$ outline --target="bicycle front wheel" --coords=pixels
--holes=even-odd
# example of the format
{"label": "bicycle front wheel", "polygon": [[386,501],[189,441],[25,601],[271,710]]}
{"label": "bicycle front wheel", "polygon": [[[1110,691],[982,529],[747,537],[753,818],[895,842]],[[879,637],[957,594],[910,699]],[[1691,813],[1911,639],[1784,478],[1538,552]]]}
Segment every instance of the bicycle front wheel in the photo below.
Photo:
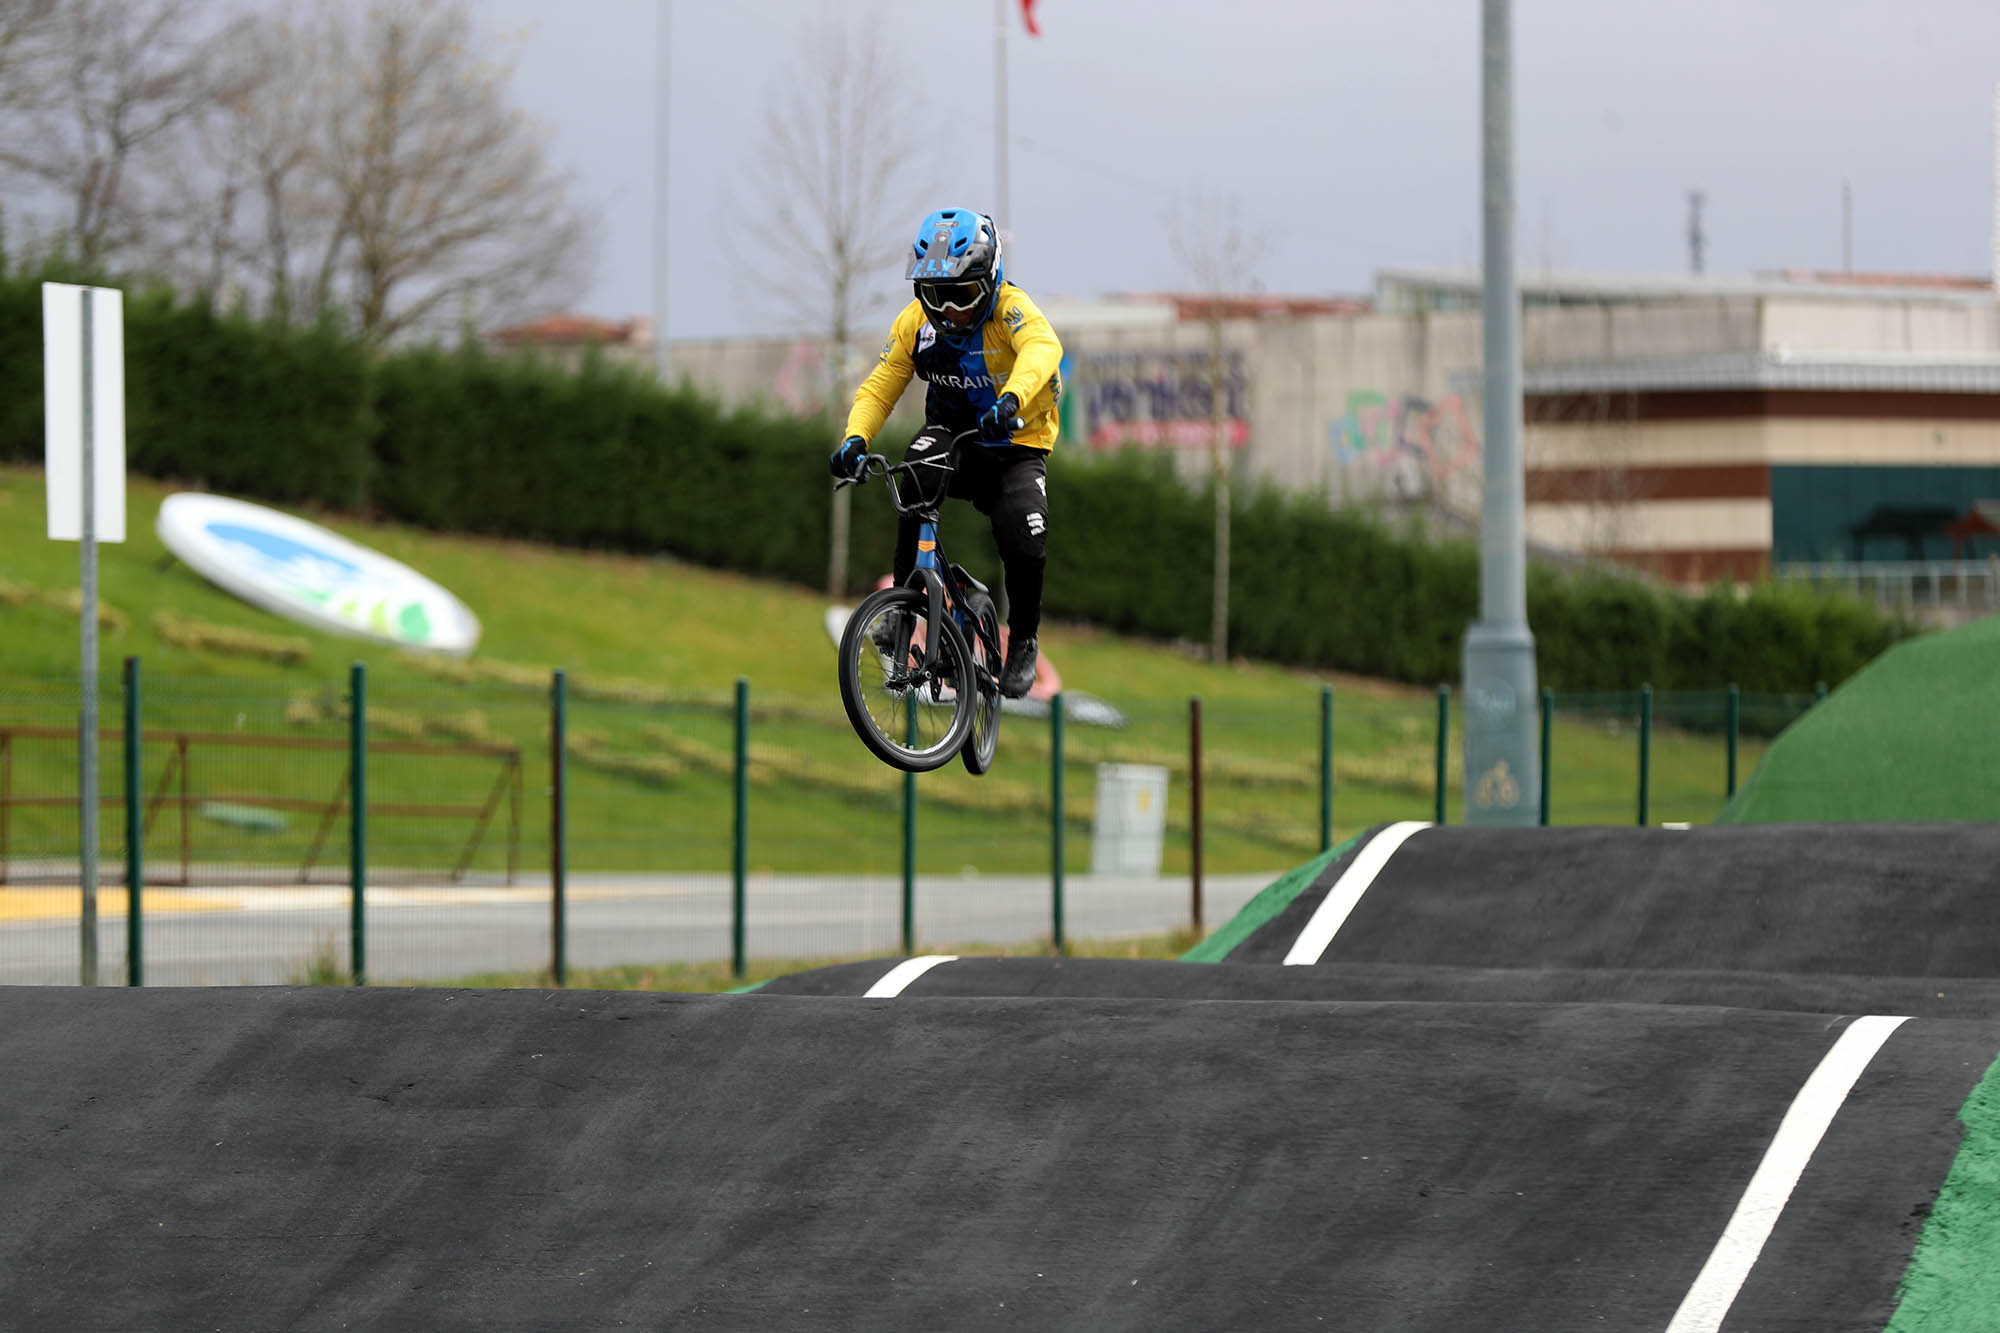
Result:
{"label": "bicycle front wheel", "polygon": [[878,758],[899,769],[918,773],[939,768],[959,752],[972,725],[976,692],[972,654],[960,630],[947,617],[936,627],[941,639],[934,665],[926,669],[925,633],[928,598],[916,588],[894,587],[869,594],[849,617],[839,647],[838,680],[843,704],[859,737]]}

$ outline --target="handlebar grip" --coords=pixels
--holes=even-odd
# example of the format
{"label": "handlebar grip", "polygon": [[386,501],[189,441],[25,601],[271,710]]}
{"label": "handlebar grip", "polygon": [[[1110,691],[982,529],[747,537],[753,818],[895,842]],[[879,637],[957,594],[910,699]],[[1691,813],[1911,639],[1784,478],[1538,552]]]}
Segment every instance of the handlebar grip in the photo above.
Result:
{"label": "handlebar grip", "polygon": [[888,463],[884,456],[872,454],[863,454],[861,472],[856,476],[836,478],[834,486],[835,492],[864,483],[869,475],[884,475],[888,470]]}

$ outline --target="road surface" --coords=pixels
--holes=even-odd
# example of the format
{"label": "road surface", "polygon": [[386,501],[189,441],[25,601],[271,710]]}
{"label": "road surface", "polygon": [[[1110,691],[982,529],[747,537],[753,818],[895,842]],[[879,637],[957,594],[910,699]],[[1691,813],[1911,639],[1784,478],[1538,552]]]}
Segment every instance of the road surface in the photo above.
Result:
{"label": "road surface", "polygon": [[[148,985],[256,985],[304,981],[317,956],[344,969],[349,956],[349,891],[334,886],[263,886],[150,891],[143,921],[144,979]],[[552,913],[548,886],[519,887],[381,887],[366,891],[366,970],[372,982],[434,980],[547,967],[552,955]],[[568,883],[567,958],[571,968],[712,960],[731,956],[731,884],[727,876],[625,876],[577,875]],[[897,953],[902,945],[900,877],[752,876],[746,884],[746,951],[750,957],[818,958]],[[921,876],[915,890],[918,947],[973,951],[1049,937],[1053,909],[1050,880],[1035,876]],[[78,980],[79,930],[75,890],[0,888],[0,984],[72,984]],[[1157,934],[1189,924],[1191,887],[1185,878],[1117,878],[1078,874],[1065,877],[1065,934],[1072,940]],[[124,983],[126,928],[123,888],[100,889],[100,983]],[[1203,918],[1210,927],[1226,920],[1278,873],[1207,877]]]}

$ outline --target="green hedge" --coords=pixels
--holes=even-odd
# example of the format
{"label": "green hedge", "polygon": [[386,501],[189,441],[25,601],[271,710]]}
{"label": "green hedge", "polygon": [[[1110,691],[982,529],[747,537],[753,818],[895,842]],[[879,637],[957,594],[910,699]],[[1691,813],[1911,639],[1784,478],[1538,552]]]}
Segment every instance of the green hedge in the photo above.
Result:
{"label": "green hedge", "polygon": [[[475,348],[403,350],[376,357],[332,327],[280,331],[151,291],[127,301],[128,456],[134,470],[285,504],[311,503],[423,525],[591,548],[658,553],[812,586],[823,585],[830,519],[824,457],[836,432],[830,423],[723,411],[691,393],[665,391],[648,374],[590,359],[578,372]],[[1471,544],[1392,532],[1362,511],[1330,512],[1317,498],[1262,488],[1238,496],[1232,510],[1231,647],[1241,655],[1426,684],[1456,679],[1465,627],[1478,613],[1477,552]],[[1753,691],[1800,691],[1842,680],[1896,639],[1901,629],[1855,599],[1783,586],[1718,587],[1694,599],[1606,573],[1564,574],[1538,565],[1529,571],[1529,608],[1542,682],[1560,690],[1709,688],[1732,680]],[[1209,636],[1213,494],[1184,485],[1161,455],[1062,456],[1052,459],[1048,614],[1134,634],[1202,642]],[[0,280],[0,459],[38,461],[42,450],[39,274]],[[889,567],[896,520],[880,485],[854,491],[849,587],[865,587]],[[1000,571],[985,521],[955,505],[946,518],[951,553],[992,584]]]}
{"label": "green hedge", "polygon": [[[131,470],[285,503],[315,502],[351,512],[366,506],[371,473],[371,381],[368,358],[359,345],[330,326],[278,332],[241,316],[220,315],[204,304],[179,303],[162,288],[127,293],[125,313],[127,460]],[[43,361],[40,288],[42,280],[80,281],[74,273],[39,273],[0,280],[0,460],[39,462],[43,455]]]}
{"label": "green hedge", "polygon": [[[1465,628],[1478,614],[1478,553],[1473,543],[1394,534],[1361,510],[1329,511],[1315,498],[1261,488],[1232,506],[1231,646],[1242,655],[1419,683],[1457,680]],[[1542,684],[1564,691],[1619,690],[1647,681],[1662,689],[1705,689],[1733,681],[1752,691],[1802,691],[1843,680],[1894,642],[1903,629],[1854,597],[1780,584],[1715,586],[1698,598],[1605,572],[1568,573],[1537,564],[1529,570],[1528,604]],[[1180,485],[1162,458],[1135,456],[1099,460],[1059,458],[1052,476],[1051,564],[1047,602],[1052,613],[1145,634],[1206,640],[1210,613],[1213,495]]]}
{"label": "green hedge", "polygon": [[[377,370],[374,506],[382,515],[439,529],[523,537],[582,547],[675,554],[704,564],[808,584],[824,584],[828,548],[827,425],[751,412],[724,413],[693,393],[664,391],[648,374],[593,358],[575,372],[516,357],[497,357],[469,348],[413,350],[386,358]],[[853,496],[856,514],[850,567],[858,574],[887,568],[894,536],[893,515],[876,487]]]}

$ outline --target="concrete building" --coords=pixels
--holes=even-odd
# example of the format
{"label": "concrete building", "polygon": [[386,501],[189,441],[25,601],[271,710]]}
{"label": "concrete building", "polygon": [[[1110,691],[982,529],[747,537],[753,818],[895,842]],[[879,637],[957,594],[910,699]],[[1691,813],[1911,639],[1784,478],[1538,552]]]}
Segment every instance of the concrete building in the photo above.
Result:
{"label": "concrete building", "polygon": [[[1955,555],[1949,525],[2000,493],[2000,309],[1986,280],[1872,275],[1776,274],[1745,280],[1550,279],[1525,289],[1524,380],[1529,534],[1550,545],[1601,553],[1681,582],[1747,577],[1797,562],[1944,560]],[[1478,297],[1474,278],[1417,288],[1459,300]],[[1478,391],[1477,368],[1456,379],[1461,388]]]}

